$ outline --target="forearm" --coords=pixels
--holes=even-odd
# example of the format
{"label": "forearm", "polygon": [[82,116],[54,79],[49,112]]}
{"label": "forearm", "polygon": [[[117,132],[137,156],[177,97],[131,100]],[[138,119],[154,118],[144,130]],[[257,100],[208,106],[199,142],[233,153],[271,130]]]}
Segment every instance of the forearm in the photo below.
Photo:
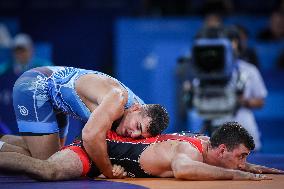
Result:
{"label": "forearm", "polygon": [[106,135],[107,131],[111,128],[113,122],[123,115],[124,109],[125,100],[122,94],[116,90],[114,90],[106,96],[100,104],[92,113],[88,121],[84,127],[82,132],[83,144],[88,154],[95,163],[98,168],[102,171],[105,176],[111,178],[113,177],[112,172],[112,166],[107,154]]}
{"label": "forearm", "polygon": [[255,173],[262,173],[277,174],[283,174],[284,172],[284,171],[273,168],[268,167],[260,165],[253,164],[249,163],[246,163],[245,168],[241,170],[248,172]]}
{"label": "forearm", "polygon": [[245,165],[245,170],[248,170],[254,166],[258,166],[258,165],[246,162]]}
{"label": "forearm", "polygon": [[[85,148],[87,153],[95,164],[106,177],[112,178],[112,176],[111,172],[112,168],[110,160],[109,160],[107,152],[106,137],[107,128],[110,123],[109,118],[105,117],[105,115],[103,115],[99,117],[95,115],[96,116],[92,115],[96,113],[97,112],[93,112],[87,123],[84,128],[82,134],[83,143],[84,147]],[[95,118],[98,117],[97,119]]]}
{"label": "forearm", "polygon": [[179,165],[179,166],[174,172],[175,177],[180,179],[193,180],[232,180],[234,177],[234,171],[229,169],[225,169],[218,167],[212,166],[199,162],[195,162],[188,165],[189,164]]}
{"label": "forearm", "polygon": [[240,169],[240,170],[248,172],[257,173],[261,173],[261,170],[259,169],[255,169],[256,167],[260,168],[261,167],[263,168],[263,166],[259,166],[254,164],[248,163],[248,162],[244,165],[246,166],[242,169]]}
{"label": "forearm", "polygon": [[265,101],[261,98],[254,98],[250,99],[244,99],[241,104],[242,104],[242,106],[253,109],[254,108],[261,108],[263,106],[264,102]]}
{"label": "forearm", "polygon": [[105,137],[102,136],[104,135],[99,135],[93,140],[83,140],[84,149],[85,148],[87,153],[95,164],[99,169],[106,177],[111,178],[113,177],[112,172],[112,165],[109,159],[107,152],[107,146],[105,141]]}
{"label": "forearm", "polygon": [[261,178],[257,175],[239,170],[227,169],[220,167],[212,166],[201,162],[195,161],[184,161],[181,163],[177,163],[180,164],[176,166],[174,170],[174,175],[176,178],[190,180],[258,180]]}

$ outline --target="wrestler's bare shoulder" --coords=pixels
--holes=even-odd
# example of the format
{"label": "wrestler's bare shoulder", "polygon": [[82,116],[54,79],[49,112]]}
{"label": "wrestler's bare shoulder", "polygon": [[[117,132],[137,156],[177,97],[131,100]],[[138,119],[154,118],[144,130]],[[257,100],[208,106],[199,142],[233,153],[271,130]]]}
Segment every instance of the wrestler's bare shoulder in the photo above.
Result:
{"label": "wrestler's bare shoulder", "polygon": [[165,141],[152,144],[145,149],[142,153],[140,157],[140,164],[143,170],[156,176],[165,177],[173,176],[171,165],[171,163],[174,157],[180,153],[184,153],[191,157],[194,160],[198,161],[202,161],[202,154],[200,154],[198,150],[189,143],[187,142],[172,140],[167,140],[169,141]]}
{"label": "wrestler's bare shoulder", "polygon": [[177,141],[167,140],[169,141],[166,141],[154,143],[148,146],[142,153],[139,160],[142,169],[147,172],[153,175],[157,176],[161,176],[166,174],[168,176],[173,176],[172,170],[171,167],[171,162],[174,155],[176,146],[178,145]]}
{"label": "wrestler's bare shoulder", "polygon": [[202,154],[191,144],[187,142],[174,140],[166,140],[168,141],[159,142],[152,144],[145,149],[141,155],[141,160],[145,159],[144,158],[148,161],[157,161],[156,157],[159,157],[159,161],[162,162],[162,161],[166,161],[170,162],[174,156],[178,153],[182,153],[187,154],[195,160],[201,160],[202,158]]}
{"label": "wrestler's bare shoulder", "polygon": [[111,91],[115,90],[119,91],[123,93],[122,96],[127,96],[127,90],[116,80],[105,75],[97,74],[89,73],[91,74],[86,74],[79,77],[75,83],[75,87],[76,91],[83,101],[90,101],[89,103],[95,104],[99,104],[104,96],[108,94]]}
{"label": "wrestler's bare shoulder", "polygon": [[122,87],[119,82],[119,81],[113,78],[106,76],[108,75],[98,74],[91,73],[80,76],[77,80],[76,83],[75,82],[76,87],[83,87],[92,86],[92,88],[98,87],[103,88],[120,87]]}
{"label": "wrestler's bare shoulder", "polygon": [[180,141],[176,148],[175,154],[184,154],[186,155],[191,159],[195,161],[199,161],[202,162],[203,160],[203,156],[201,152],[200,154],[200,152],[195,146],[188,142],[186,142]]}

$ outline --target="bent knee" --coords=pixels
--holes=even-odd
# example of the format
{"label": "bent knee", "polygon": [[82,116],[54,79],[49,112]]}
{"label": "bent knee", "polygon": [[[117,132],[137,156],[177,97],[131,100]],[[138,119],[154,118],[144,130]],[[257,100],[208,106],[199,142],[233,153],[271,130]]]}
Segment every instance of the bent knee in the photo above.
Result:
{"label": "bent knee", "polygon": [[45,160],[46,165],[45,165],[43,170],[41,174],[39,179],[47,181],[54,181],[67,180],[75,178],[79,177],[73,173],[67,172],[69,171],[65,168],[61,166],[57,163],[52,163],[47,160]]}
{"label": "bent knee", "polygon": [[47,181],[55,181],[60,180],[59,173],[59,172],[55,164],[51,163],[46,160],[45,159],[43,168],[40,172],[37,179]]}

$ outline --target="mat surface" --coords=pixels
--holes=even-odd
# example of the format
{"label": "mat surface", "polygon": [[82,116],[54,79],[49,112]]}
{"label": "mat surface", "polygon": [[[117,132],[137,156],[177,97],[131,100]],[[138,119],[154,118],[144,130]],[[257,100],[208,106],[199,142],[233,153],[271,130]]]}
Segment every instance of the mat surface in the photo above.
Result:
{"label": "mat surface", "polygon": [[145,187],[130,183],[116,182],[104,180],[85,180],[87,179],[81,180],[66,181],[54,182],[40,182],[32,179],[24,175],[6,174],[0,173],[0,189],[145,189]]}
{"label": "mat surface", "polygon": [[250,189],[254,188],[261,189],[268,189],[266,188],[275,189],[283,189],[284,183],[284,175],[270,175],[274,180],[254,181],[187,181],[172,179],[151,178],[119,179],[112,179],[104,180],[100,179],[96,180],[77,180],[71,181],[49,182],[40,182],[29,178],[29,177],[23,175],[1,174],[0,172],[0,189],[66,189],[130,189],[143,189],[147,188],[156,189],[169,189],[176,188],[180,189],[184,188],[205,189],[218,189],[222,188],[237,189]]}
{"label": "mat surface", "polygon": [[129,179],[111,180],[115,182],[120,182],[132,184],[136,184],[142,186],[153,189],[184,189],[188,188],[197,189],[232,189],[283,189],[284,187],[284,175],[270,175],[273,179],[274,180],[252,181],[187,181],[171,179],[162,179],[158,178],[152,179],[154,178],[148,179],[137,178],[133,179]]}

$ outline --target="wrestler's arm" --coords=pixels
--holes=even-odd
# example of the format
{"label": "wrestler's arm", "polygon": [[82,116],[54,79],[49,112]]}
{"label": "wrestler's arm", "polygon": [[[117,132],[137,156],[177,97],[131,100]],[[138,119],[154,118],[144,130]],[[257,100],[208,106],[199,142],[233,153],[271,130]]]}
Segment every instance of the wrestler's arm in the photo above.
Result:
{"label": "wrestler's arm", "polygon": [[271,179],[263,175],[259,174],[255,174],[238,170],[228,169],[223,168],[214,166],[195,160],[193,160],[191,156],[188,154],[186,149],[183,150],[181,149],[176,152],[176,153],[172,160],[171,165],[173,171],[174,177],[179,179],[194,180],[256,180]]}
{"label": "wrestler's arm", "polygon": [[274,174],[284,174],[284,171],[282,170],[277,169],[273,168],[270,168],[265,166],[259,165],[248,163],[246,163],[246,165],[244,169],[241,170],[244,171],[255,173],[259,173]]}
{"label": "wrestler's arm", "polygon": [[112,166],[107,153],[106,134],[109,129],[111,129],[112,123],[123,115],[124,109],[124,105],[126,101],[124,94],[120,89],[114,88],[106,95],[104,97],[99,105],[92,113],[89,119],[83,129],[82,134],[83,144],[88,154],[105,176],[109,178],[114,178],[112,170]]}
{"label": "wrestler's arm", "polygon": [[240,105],[244,106],[242,107],[253,108],[261,108],[264,104],[265,99],[263,98],[254,98],[246,99],[242,97],[240,97],[239,100]]}

